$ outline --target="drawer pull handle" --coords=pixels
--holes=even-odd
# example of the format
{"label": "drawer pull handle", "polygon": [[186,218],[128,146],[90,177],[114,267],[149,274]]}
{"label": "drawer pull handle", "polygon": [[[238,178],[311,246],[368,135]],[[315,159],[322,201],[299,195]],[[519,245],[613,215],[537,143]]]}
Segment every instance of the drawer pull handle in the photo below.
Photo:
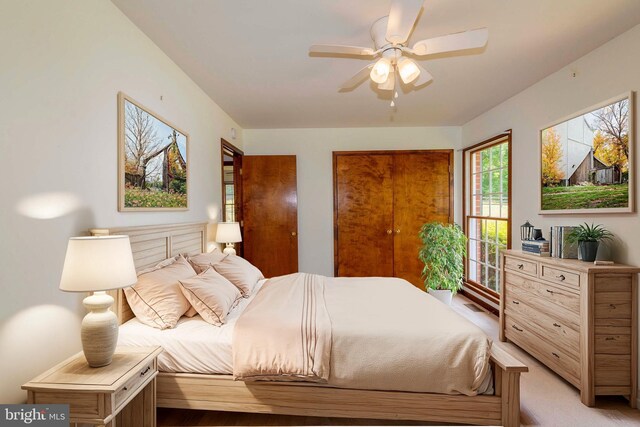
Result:
{"label": "drawer pull handle", "polygon": [[546,292],[551,293],[549,294],[554,294],[554,291],[547,289],[546,288]]}
{"label": "drawer pull handle", "polygon": [[140,376],[143,376],[151,369],[149,365],[145,370],[140,373]]}
{"label": "drawer pull handle", "polygon": [[617,308],[615,304],[611,304],[609,305],[611,309],[616,309]]}
{"label": "drawer pull handle", "polygon": [[123,391],[127,391],[129,389],[126,387],[127,386],[123,387]]}
{"label": "drawer pull handle", "polygon": [[615,340],[615,338],[613,337],[606,337],[605,340],[608,341]]}
{"label": "drawer pull handle", "polygon": [[519,305],[521,303],[519,301],[513,300],[513,302],[512,300],[513,304]]}
{"label": "drawer pull handle", "polygon": [[555,277],[561,281],[564,281],[565,280],[565,276],[561,274]]}
{"label": "drawer pull handle", "polygon": [[517,265],[518,269],[522,270],[524,268],[524,264],[519,264]]}
{"label": "drawer pull handle", "polygon": [[560,357],[557,353],[553,352],[552,351],[552,355],[556,357],[556,358],[560,358]]}
{"label": "drawer pull handle", "polygon": [[523,330],[523,329],[518,328],[516,325],[512,325],[512,328],[520,332],[524,331]]}
{"label": "drawer pull handle", "polygon": [[553,326],[556,327],[561,327],[561,325],[556,323],[553,323]]}

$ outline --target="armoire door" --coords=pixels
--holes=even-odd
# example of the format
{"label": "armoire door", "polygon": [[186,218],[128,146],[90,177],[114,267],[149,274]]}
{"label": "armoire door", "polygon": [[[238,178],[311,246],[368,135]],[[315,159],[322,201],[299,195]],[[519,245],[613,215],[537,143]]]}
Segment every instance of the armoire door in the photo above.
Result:
{"label": "armoire door", "polygon": [[242,200],[243,214],[243,235],[244,257],[261,270],[265,277],[273,277],[298,272],[297,188],[296,165],[296,156],[245,156],[243,158],[242,180],[243,184]]}
{"label": "armoire door", "polygon": [[426,151],[393,151],[352,153],[334,153],[334,218],[335,236],[334,245],[335,275],[340,276],[367,276],[400,277],[420,288],[424,288],[421,276],[423,265],[418,258],[421,241],[418,236],[420,229],[424,223],[434,221],[448,223],[452,221],[453,210],[452,167],[452,150],[430,150]]}
{"label": "armoire door", "polygon": [[417,258],[422,242],[418,235],[423,223],[435,221],[445,223],[452,222],[453,183],[450,168],[452,151],[432,151],[418,153],[396,154],[394,158],[394,276],[402,278],[423,289],[424,285],[421,274],[424,264]]}
{"label": "armoire door", "polygon": [[393,275],[393,156],[374,154],[334,156],[334,190],[335,234],[334,252],[335,271],[337,276],[377,276],[388,277]]}

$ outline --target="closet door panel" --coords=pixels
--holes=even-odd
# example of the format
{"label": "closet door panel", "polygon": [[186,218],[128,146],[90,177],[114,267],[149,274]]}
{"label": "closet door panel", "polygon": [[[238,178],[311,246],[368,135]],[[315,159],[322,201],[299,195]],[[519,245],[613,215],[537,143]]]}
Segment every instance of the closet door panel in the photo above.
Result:
{"label": "closet door panel", "polygon": [[393,156],[385,155],[366,154],[366,155],[334,155],[335,209],[335,270],[337,276],[379,276],[388,277],[393,276],[393,236],[391,232],[393,224]]}
{"label": "closet door panel", "polygon": [[434,221],[448,223],[452,221],[453,213],[451,209],[452,193],[452,181],[450,171],[451,151],[434,151],[429,152],[399,154],[394,155],[394,276],[403,278],[423,290],[424,286],[421,274],[424,265],[418,258],[418,253],[422,243],[418,235],[423,223]]}

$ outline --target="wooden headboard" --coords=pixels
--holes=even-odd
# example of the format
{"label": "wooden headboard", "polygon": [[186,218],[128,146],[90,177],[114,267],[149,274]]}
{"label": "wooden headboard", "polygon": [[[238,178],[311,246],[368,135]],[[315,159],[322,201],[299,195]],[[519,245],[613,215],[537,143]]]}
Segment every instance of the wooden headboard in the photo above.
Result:
{"label": "wooden headboard", "polygon": [[[195,254],[206,252],[207,238],[207,223],[185,223],[183,224],[160,225],[129,227],[103,228],[90,229],[90,234],[95,236],[104,235],[129,235],[134,261],[137,271],[151,267],[168,258],[181,254]],[[116,300],[113,309],[121,324],[134,317],[125,297],[123,290],[115,290],[107,292]]]}

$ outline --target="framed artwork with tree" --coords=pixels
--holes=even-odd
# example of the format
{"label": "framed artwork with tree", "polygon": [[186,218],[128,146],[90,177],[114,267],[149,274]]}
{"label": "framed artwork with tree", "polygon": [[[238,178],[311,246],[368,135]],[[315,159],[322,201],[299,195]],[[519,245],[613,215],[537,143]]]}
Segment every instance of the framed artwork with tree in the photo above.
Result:
{"label": "framed artwork with tree", "polygon": [[188,210],[188,146],[189,136],[172,124],[120,92],[118,96],[118,207],[119,211],[151,211]]}
{"label": "framed artwork with tree", "polygon": [[625,213],[634,212],[634,166],[633,161],[634,139],[634,93],[629,92],[591,107],[543,128],[540,132],[540,214]]}

